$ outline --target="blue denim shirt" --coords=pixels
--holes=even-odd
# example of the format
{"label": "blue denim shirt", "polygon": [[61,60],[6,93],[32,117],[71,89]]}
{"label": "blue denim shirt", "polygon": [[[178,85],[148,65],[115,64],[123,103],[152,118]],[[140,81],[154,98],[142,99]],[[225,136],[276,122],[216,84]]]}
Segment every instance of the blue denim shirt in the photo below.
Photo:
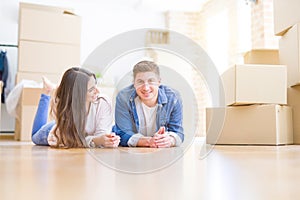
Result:
{"label": "blue denim shirt", "polygon": [[[130,85],[119,92],[116,98],[115,117],[115,124],[112,131],[121,137],[120,146],[128,146],[128,141],[134,134],[138,133],[139,129],[139,121],[136,108],[135,102],[134,100],[137,96],[136,91],[133,85]],[[176,133],[183,143],[184,137],[182,123],[183,119],[182,102],[181,98],[178,92],[164,85],[160,85],[158,91],[158,105],[156,119],[156,125],[157,129],[162,126],[164,126],[166,131]]]}

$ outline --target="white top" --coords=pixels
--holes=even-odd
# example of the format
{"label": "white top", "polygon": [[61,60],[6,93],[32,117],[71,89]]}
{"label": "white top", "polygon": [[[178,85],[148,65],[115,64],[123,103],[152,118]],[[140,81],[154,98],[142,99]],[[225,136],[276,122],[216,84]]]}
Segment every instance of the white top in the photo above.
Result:
{"label": "white top", "polygon": [[135,134],[128,140],[127,144],[132,147],[136,147],[139,139],[144,136],[153,137],[156,132],[157,127],[156,126],[156,119],[157,109],[158,105],[156,104],[157,105],[153,107],[149,107],[143,103],[141,101],[138,96],[135,99],[135,103],[139,120],[139,133]]}
{"label": "white top", "polygon": [[[141,137],[148,136],[153,137],[156,132],[157,128],[156,125],[157,106],[158,107],[157,103],[155,107],[149,107],[144,104],[140,101],[139,97],[135,97],[135,103],[139,120],[139,124],[140,126],[138,132],[139,130],[139,132],[130,137],[130,138],[127,143],[129,147],[136,147],[138,142]],[[182,143],[181,138],[174,132],[170,131],[166,131],[166,134],[175,138],[175,146],[179,147]]]}
{"label": "white top", "polygon": [[[88,135],[86,137],[86,143],[87,143],[89,147],[91,147],[90,143],[94,137],[107,133],[111,133],[112,126],[113,122],[113,117],[112,106],[110,101],[108,97],[101,94],[101,96],[99,96],[99,100],[95,103],[91,103],[89,111],[86,120],[86,125],[85,130]],[[54,125],[49,133],[48,138],[48,142],[50,146],[56,146],[57,144],[57,140],[53,133],[53,131],[55,127],[55,125]]]}
{"label": "white top", "polygon": [[139,124],[140,124],[139,128],[139,132],[145,136],[150,136],[152,137],[156,131],[156,120],[157,108],[157,104],[153,107],[149,107],[139,100],[139,98],[136,98],[135,101],[137,109],[137,113],[139,117]]}

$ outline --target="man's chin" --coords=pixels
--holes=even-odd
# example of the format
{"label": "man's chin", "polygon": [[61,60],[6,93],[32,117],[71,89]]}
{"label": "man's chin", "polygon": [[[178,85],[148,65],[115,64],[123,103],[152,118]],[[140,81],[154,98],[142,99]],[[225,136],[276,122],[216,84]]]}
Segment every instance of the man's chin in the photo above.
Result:
{"label": "man's chin", "polygon": [[149,96],[145,97],[145,96],[141,99],[146,101],[151,99],[153,97]]}
{"label": "man's chin", "polygon": [[149,98],[153,95],[150,93],[146,94],[142,94],[142,97],[145,98]]}

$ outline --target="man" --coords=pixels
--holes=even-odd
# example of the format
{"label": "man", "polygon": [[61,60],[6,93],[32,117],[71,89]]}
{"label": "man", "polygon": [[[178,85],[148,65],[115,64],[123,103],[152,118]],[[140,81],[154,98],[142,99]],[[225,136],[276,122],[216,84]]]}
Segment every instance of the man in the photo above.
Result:
{"label": "man", "polygon": [[159,68],[156,63],[149,61],[141,61],[134,66],[133,71],[133,75],[134,79],[133,84],[125,88],[119,92],[116,99],[115,116],[115,125],[112,131],[121,137],[120,146],[141,147],[166,148],[176,146],[180,146],[184,139],[182,123],[182,102],[178,92],[166,86],[160,84],[161,82]]}

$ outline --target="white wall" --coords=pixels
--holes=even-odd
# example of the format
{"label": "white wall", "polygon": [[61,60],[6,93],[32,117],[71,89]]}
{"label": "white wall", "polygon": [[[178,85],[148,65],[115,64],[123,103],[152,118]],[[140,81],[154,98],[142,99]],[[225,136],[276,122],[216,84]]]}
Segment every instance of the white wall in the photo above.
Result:
{"label": "white wall", "polygon": [[[1,29],[0,34],[0,44],[10,44],[17,45],[18,41],[18,24],[19,2],[24,2],[41,4],[45,5],[66,7],[73,8],[76,14],[82,17],[81,58],[81,63],[84,63],[84,61],[93,50],[104,41],[120,33],[131,30],[141,28],[165,28],[164,12],[153,8],[147,8],[147,5],[142,5],[142,1],[132,0],[49,0],[28,0],[24,1],[16,0],[1,0],[0,7],[0,25]],[[5,111],[5,105],[2,105],[1,131],[7,131],[14,130],[14,119],[7,115]],[[15,72],[17,69],[17,52],[16,48],[6,47],[10,70]]]}
{"label": "white wall", "polygon": [[[81,56],[81,63],[83,64],[90,53],[103,42],[112,37],[121,33],[135,29],[146,28],[165,28],[165,21],[164,12],[168,10],[178,10],[191,11],[200,10],[202,4],[208,0],[130,0],[26,0],[21,2],[23,2],[40,4],[53,6],[73,8],[76,14],[82,17]],[[0,36],[0,44],[12,44],[17,45],[18,37],[18,20],[19,4],[20,0],[1,0],[0,7],[0,25],[1,29]],[[14,119],[9,117],[3,108],[0,130],[14,130]],[[15,48],[14,53],[8,51],[10,68],[12,68],[15,72],[17,69],[17,52]],[[127,68],[122,68],[124,71],[119,70],[117,75],[113,76],[120,79],[127,73]]]}
{"label": "white wall", "polygon": [[82,63],[84,60],[92,50],[104,41],[117,34],[134,29],[141,28],[164,28],[165,26],[164,15],[162,11],[148,9],[144,6],[136,3],[136,1],[106,0],[99,0],[95,1],[89,0],[28,0],[24,1],[16,0],[1,0],[0,9],[0,21],[1,29],[6,31],[1,31],[0,38],[0,43],[8,42],[7,43],[17,44],[18,34],[18,12],[19,2],[24,2],[41,4],[55,6],[69,7],[74,9],[76,14],[82,17],[82,38],[81,43],[82,45],[81,58]]}
{"label": "white wall", "polygon": [[235,64],[239,64],[243,62],[243,54],[251,48],[251,9],[250,5],[246,5],[245,0],[211,0],[206,4],[204,5],[201,14],[202,20],[200,21],[201,31],[203,34],[200,42],[201,46],[205,49],[215,64],[218,70],[221,74]]}

